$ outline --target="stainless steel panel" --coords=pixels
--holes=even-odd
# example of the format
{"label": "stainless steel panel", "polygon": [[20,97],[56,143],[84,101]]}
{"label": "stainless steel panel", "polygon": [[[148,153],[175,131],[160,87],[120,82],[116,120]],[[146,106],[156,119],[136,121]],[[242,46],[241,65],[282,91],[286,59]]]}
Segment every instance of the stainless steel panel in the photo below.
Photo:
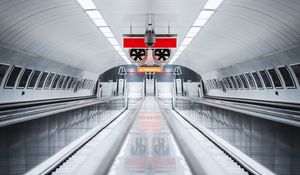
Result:
{"label": "stainless steel panel", "polygon": [[179,100],[176,105],[178,109],[188,112],[189,116],[193,118],[195,122],[198,122],[218,135],[243,152],[269,169],[277,174],[281,174],[286,175],[293,174],[295,175],[300,173],[300,128],[279,123],[260,118],[255,117],[210,106],[191,103],[184,103]]}
{"label": "stainless steel panel", "polygon": [[65,146],[81,136],[88,131],[107,119],[113,116],[112,114],[125,106],[124,100],[116,100],[116,101],[104,103],[54,115],[25,122],[0,128],[0,174],[23,174],[46,159],[53,155]]}

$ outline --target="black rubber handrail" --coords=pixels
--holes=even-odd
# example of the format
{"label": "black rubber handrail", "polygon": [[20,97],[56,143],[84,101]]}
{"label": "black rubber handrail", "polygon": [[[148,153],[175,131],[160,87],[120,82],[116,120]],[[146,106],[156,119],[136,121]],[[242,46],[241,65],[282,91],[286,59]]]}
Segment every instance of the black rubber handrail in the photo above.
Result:
{"label": "black rubber handrail", "polygon": [[212,96],[205,96],[205,98],[210,99],[222,100],[227,101],[243,103],[249,104],[260,105],[270,107],[285,109],[292,110],[300,111],[300,103],[282,102],[274,101],[256,100],[251,99],[237,98],[222,97]]}
{"label": "black rubber handrail", "polygon": [[0,111],[14,109],[21,108],[25,108],[39,105],[52,104],[52,103],[67,102],[77,100],[81,100],[95,98],[95,96],[93,95],[91,96],[74,97],[66,98],[61,98],[53,99],[41,100],[27,101],[21,102],[3,103],[0,104]]}

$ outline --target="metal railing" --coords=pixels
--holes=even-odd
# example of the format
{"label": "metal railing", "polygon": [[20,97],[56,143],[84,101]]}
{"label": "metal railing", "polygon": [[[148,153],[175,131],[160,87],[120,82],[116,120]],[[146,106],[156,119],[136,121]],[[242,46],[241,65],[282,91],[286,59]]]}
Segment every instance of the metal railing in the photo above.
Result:
{"label": "metal railing", "polygon": [[[37,162],[37,166],[30,170],[27,174],[47,174],[55,169],[72,155],[83,146],[93,138],[117,118],[126,110],[127,106],[127,102],[126,97],[112,97],[114,98],[107,99],[93,105],[88,106],[74,110],[68,111],[50,116],[52,120],[65,121],[61,125],[60,131],[64,130],[64,136],[70,134],[74,139],[70,142],[66,143],[58,148],[56,152],[43,162]],[[55,131],[51,137],[55,137]],[[77,132],[74,132],[74,128],[78,130]],[[56,136],[59,137],[59,135]]]}
{"label": "metal railing", "polygon": [[[222,104],[218,104],[212,105],[207,104],[204,102],[199,101],[199,99],[192,98],[186,97],[173,97],[173,109],[179,114],[195,128],[203,134],[210,140],[239,164],[252,174],[274,174],[272,172],[248,156],[237,148],[233,146],[228,142],[223,139],[217,135],[223,135],[218,131],[222,127],[237,128],[235,122],[227,121],[226,116],[231,120],[233,116],[243,118],[250,116],[246,114],[237,112],[222,108]],[[214,134],[214,128],[217,128],[215,132]]]}

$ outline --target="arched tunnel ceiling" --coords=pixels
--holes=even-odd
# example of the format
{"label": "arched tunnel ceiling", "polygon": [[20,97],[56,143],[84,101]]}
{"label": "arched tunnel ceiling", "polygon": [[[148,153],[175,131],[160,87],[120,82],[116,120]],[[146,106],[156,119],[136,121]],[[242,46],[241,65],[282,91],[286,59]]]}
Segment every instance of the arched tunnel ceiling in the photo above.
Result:
{"label": "arched tunnel ceiling", "polygon": [[17,49],[45,58],[60,62],[94,72],[100,73],[114,66],[126,63],[113,48],[102,34],[84,12],[76,0],[0,0],[0,40],[1,44],[13,49]]}
{"label": "arched tunnel ceiling", "polygon": [[176,63],[182,65],[189,67],[201,73],[207,72],[213,70],[237,63],[257,58],[285,49],[294,45],[298,45],[300,40],[300,1],[296,0],[225,0],[218,10],[215,14],[193,41]]}
{"label": "arched tunnel ceiling", "polygon": [[[126,63],[122,59],[80,7],[76,0],[69,0],[65,1],[57,0],[0,0],[0,39],[1,45],[19,50],[94,72],[101,73],[115,66]],[[300,39],[300,1],[296,0],[224,0],[219,9],[199,33],[176,63],[190,68],[200,73],[206,72],[240,62],[256,58],[298,44]],[[145,13],[154,13],[155,19],[156,33],[166,33],[168,24],[171,24],[171,32],[178,34],[180,44],[206,2],[205,0],[121,0],[93,0],[120,43],[122,43],[122,34],[129,33],[129,27],[132,23],[134,33],[145,33]]]}

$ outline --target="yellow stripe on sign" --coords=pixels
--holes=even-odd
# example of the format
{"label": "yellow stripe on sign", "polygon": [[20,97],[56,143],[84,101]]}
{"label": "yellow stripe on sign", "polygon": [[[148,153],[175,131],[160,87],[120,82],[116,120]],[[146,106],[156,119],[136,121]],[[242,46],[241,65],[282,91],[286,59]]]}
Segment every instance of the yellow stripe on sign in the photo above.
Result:
{"label": "yellow stripe on sign", "polygon": [[138,67],[138,72],[163,72],[163,67]]}

